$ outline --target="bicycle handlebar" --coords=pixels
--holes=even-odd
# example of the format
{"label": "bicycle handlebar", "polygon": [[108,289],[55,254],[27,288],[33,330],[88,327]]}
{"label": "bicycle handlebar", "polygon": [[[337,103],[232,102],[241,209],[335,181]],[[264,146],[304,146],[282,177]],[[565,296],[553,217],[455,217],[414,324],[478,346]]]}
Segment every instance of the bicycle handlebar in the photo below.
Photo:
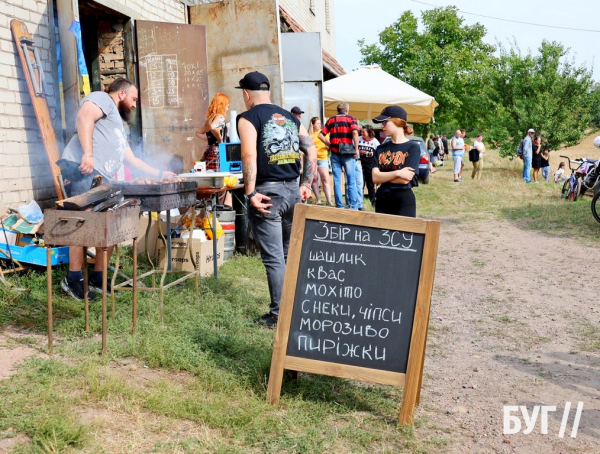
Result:
{"label": "bicycle handlebar", "polygon": [[564,158],[568,161],[569,168],[571,171],[575,170],[571,165],[571,163],[576,163],[579,165],[581,165],[584,161],[585,163],[585,159],[581,158],[573,160],[567,156],[561,155],[559,155],[559,157]]}

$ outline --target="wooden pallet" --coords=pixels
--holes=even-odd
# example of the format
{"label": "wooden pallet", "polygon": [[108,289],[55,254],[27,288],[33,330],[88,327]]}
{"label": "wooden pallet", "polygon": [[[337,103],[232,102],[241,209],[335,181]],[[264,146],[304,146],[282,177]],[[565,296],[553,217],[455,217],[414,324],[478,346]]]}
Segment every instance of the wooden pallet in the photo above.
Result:
{"label": "wooden pallet", "polygon": [[45,88],[44,73],[38,51],[34,44],[33,40],[29,33],[25,24],[21,20],[13,19],[11,22],[11,28],[24,72],[35,113],[48,159],[58,200],[61,200],[65,198],[64,190],[61,183],[60,174],[60,169],[56,162],[61,158],[55,131],[52,125],[52,121],[46,97],[47,93]]}

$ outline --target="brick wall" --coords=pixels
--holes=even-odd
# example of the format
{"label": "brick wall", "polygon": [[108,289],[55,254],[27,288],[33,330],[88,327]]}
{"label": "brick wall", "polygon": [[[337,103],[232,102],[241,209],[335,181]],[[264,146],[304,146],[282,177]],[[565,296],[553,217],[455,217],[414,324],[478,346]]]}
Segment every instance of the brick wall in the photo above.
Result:
{"label": "brick wall", "polygon": [[50,48],[50,34],[46,0],[0,0],[0,209],[10,206],[15,206],[31,197],[42,202],[54,197],[54,187],[47,160],[24,75],[10,27],[10,21],[14,18],[22,20],[33,37],[41,58],[47,82],[48,98],[51,114],[55,116],[55,97],[56,85],[53,81]]}
{"label": "brick wall", "polygon": [[[48,205],[55,196],[54,185],[50,173],[47,159],[21,65],[10,28],[10,21],[15,18],[23,21],[33,37],[45,70],[48,92],[48,101],[52,117],[56,115],[55,102],[57,95],[57,84],[54,80],[51,59],[49,20],[47,0],[0,0],[0,215],[8,205],[14,207],[32,197],[43,205]],[[102,4],[137,19],[155,20],[165,22],[186,23],[185,6],[176,0],[97,0]],[[123,51],[117,45],[108,50],[107,55],[114,67],[121,64],[117,54]],[[103,83],[110,83],[110,75]]]}
{"label": "brick wall", "polygon": [[[321,32],[321,42],[322,48],[335,58],[336,53],[335,32],[335,20],[334,9],[335,0],[280,0],[281,6],[308,32]],[[326,7],[327,3],[329,11],[329,31],[327,31],[326,22]],[[312,11],[310,7],[312,4]]]}
{"label": "brick wall", "polygon": [[[98,2],[119,11],[119,5],[123,6],[136,13],[136,19],[153,20],[174,23],[186,23],[185,12],[185,6],[178,1],[174,0],[101,0]],[[120,11],[127,15],[129,14],[125,11]]]}
{"label": "brick wall", "polygon": [[120,77],[126,77],[124,50],[123,20],[119,20],[113,23],[107,22],[98,22],[98,35],[100,60],[99,64],[101,77],[102,90],[106,90],[111,83],[116,79]]}
{"label": "brick wall", "polygon": [[179,23],[185,23],[185,6],[180,2],[173,0],[118,0],[125,3],[130,7],[134,3],[141,13],[143,19],[154,20],[159,20],[164,22]]}

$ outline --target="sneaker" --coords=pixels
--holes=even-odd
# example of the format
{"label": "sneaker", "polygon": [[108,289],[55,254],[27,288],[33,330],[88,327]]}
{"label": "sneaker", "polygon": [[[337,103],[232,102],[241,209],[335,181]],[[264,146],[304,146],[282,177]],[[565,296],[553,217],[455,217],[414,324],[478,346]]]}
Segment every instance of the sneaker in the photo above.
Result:
{"label": "sneaker", "polygon": [[[61,281],[61,288],[72,298],[80,301],[84,301],[84,293],[83,278],[79,281],[68,281],[66,277]],[[94,300],[96,297],[95,293],[91,290],[91,286],[88,290],[88,300]]]}
{"label": "sneaker", "polygon": [[254,323],[263,327],[272,329],[277,327],[278,317],[279,316],[268,313],[261,316],[261,317],[254,320]]}
{"label": "sneaker", "polygon": [[[102,279],[101,279],[97,281],[90,277],[88,283],[89,281],[89,289],[94,292],[100,294],[102,294]],[[110,295],[111,293],[111,280],[107,278],[107,294]]]}
{"label": "sneaker", "polygon": [[364,207],[360,207],[359,206],[358,211],[365,211]]}

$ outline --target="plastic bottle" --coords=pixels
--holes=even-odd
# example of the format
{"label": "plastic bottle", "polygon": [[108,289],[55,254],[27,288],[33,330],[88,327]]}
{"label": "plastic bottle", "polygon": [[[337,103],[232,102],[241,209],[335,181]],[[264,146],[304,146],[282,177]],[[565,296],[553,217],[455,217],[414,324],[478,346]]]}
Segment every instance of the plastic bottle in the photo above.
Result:
{"label": "plastic bottle", "polygon": [[236,126],[236,122],[237,112],[235,111],[230,111],[230,119],[229,138],[229,142],[232,143],[239,143],[240,141]]}

